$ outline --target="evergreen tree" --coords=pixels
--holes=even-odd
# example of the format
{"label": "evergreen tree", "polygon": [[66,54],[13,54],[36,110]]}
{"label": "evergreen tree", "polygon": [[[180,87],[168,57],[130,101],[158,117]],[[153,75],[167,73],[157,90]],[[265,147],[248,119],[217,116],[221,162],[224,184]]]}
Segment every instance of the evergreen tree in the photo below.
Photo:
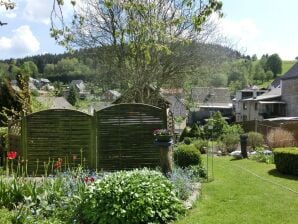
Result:
{"label": "evergreen tree", "polygon": [[78,96],[76,95],[78,95],[76,90],[74,86],[73,85],[70,89],[69,94],[67,98],[68,102],[72,105],[74,106],[76,104],[78,100]]}

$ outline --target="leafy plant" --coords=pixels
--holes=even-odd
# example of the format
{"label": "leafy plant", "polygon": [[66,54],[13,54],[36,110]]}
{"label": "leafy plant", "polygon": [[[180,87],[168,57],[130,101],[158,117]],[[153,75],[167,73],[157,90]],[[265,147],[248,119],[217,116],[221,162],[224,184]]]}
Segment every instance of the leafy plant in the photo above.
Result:
{"label": "leafy plant", "polygon": [[193,190],[192,183],[191,173],[188,169],[184,169],[179,167],[176,167],[172,172],[169,177],[169,179],[172,183],[174,187],[174,191],[178,198],[185,200],[190,196]]}
{"label": "leafy plant", "polygon": [[184,207],[175,195],[173,185],[160,173],[156,171],[151,171],[147,169],[142,170],[126,171],[116,172],[106,176],[102,180],[97,181],[88,188],[80,205],[77,211],[78,216],[78,220],[84,223],[128,223],[132,224],[143,223],[166,223],[177,218],[179,215],[184,213]]}
{"label": "leafy plant", "polygon": [[262,134],[257,132],[249,132],[248,135],[248,146],[250,146],[254,151],[257,147],[261,147],[264,143],[264,139]]}
{"label": "leafy plant", "polygon": [[207,124],[204,127],[204,132],[207,138],[216,140],[217,139],[223,134],[223,130],[225,130],[228,125],[229,124],[225,121],[220,112],[215,112],[212,117],[208,120]]}
{"label": "leafy plant", "polygon": [[183,168],[187,167],[191,165],[201,165],[202,161],[200,152],[199,151],[193,144],[189,145],[186,145],[182,144],[178,146],[178,148],[174,150],[174,160],[177,165]]}
{"label": "leafy plant", "polygon": [[249,158],[256,161],[261,162],[267,163],[268,164],[272,164],[274,163],[274,159],[273,154],[266,154],[263,149],[256,149],[256,154],[250,156]]}
{"label": "leafy plant", "polygon": [[179,142],[182,142],[183,141],[186,136],[187,138],[191,129],[189,128],[191,127],[185,127],[182,132],[179,139]]}
{"label": "leafy plant", "polygon": [[197,141],[193,141],[194,146],[199,150],[201,154],[205,154],[206,153],[206,149],[208,146],[208,141],[206,140],[195,140]]}

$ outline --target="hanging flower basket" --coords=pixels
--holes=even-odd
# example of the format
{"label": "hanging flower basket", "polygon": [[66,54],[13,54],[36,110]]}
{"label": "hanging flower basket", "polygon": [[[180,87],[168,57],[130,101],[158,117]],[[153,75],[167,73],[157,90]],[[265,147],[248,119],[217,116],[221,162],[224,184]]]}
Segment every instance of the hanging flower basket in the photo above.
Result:
{"label": "hanging flower basket", "polygon": [[168,142],[172,141],[173,137],[173,136],[170,130],[164,129],[156,129],[158,130],[154,130],[153,134],[155,138],[155,141],[160,142]]}

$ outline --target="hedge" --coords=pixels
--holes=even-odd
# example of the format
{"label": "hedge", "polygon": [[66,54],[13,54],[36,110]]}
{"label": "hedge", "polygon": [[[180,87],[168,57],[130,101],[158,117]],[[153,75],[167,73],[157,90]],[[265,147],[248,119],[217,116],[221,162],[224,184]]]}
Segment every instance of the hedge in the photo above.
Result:
{"label": "hedge", "polygon": [[288,174],[298,176],[298,148],[278,148],[273,151],[274,155],[274,161],[276,165],[277,170],[284,174]]}
{"label": "hedge", "polygon": [[193,165],[201,165],[202,161],[200,152],[193,144],[187,145],[182,144],[178,146],[178,148],[174,150],[174,160],[176,164],[180,167],[184,168]]}

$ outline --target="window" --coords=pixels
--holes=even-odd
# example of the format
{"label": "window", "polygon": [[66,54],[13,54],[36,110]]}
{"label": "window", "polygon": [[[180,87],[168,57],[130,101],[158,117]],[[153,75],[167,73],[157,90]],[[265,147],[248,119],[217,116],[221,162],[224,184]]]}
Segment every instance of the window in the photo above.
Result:
{"label": "window", "polygon": [[255,111],[259,110],[258,109],[258,103],[256,101],[255,106]]}
{"label": "window", "polygon": [[247,110],[247,104],[245,103],[243,103],[243,110]]}

